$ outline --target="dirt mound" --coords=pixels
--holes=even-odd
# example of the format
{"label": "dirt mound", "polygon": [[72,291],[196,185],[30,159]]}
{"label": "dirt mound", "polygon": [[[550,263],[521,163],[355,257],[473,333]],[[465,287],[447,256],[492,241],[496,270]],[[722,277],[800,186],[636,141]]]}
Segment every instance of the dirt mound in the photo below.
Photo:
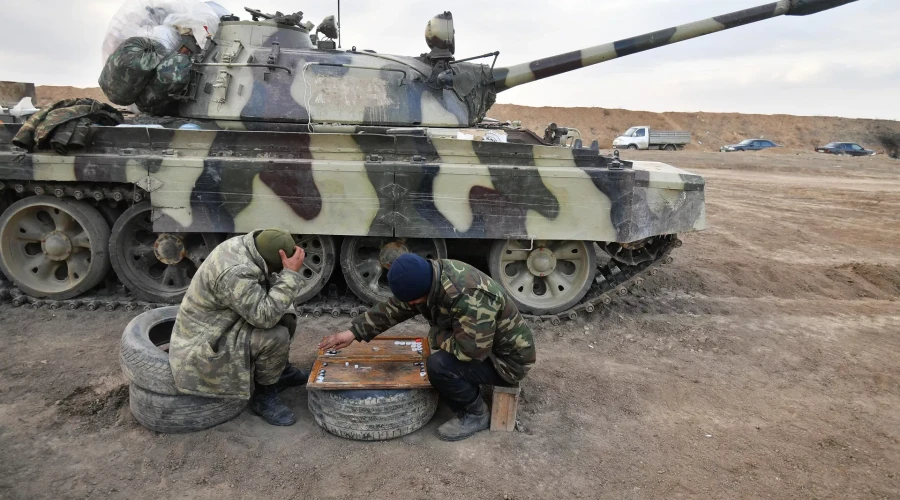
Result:
{"label": "dirt mound", "polygon": [[23,97],[35,97],[35,87],[33,83],[12,82],[0,81],[0,105],[8,107],[15,106]]}
{"label": "dirt mound", "polygon": [[68,395],[56,403],[60,418],[56,424],[63,425],[68,419],[75,418],[85,426],[85,429],[96,430],[112,427],[123,421],[123,410],[128,406],[129,398],[129,392],[128,385],[120,383],[111,388],[99,386],[78,386]]}
{"label": "dirt mound", "polygon": [[597,138],[602,148],[610,148],[612,140],[631,126],[644,125],[669,130],[684,130],[692,132],[693,142],[688,148],[701,151],[717,151],[722,145],[735,143],[748,138],[766,138],[789,148],[807,150],[832,141],[853,141],[875,149],[882,154],[897,150],[897,145],[900,141],[900,122],[887,120],[856,119],[833,117],[809,117],[785,115],[761,115],[730,113],[693,113],[673,112],[659,113],[618,109],[533,107],[497,103],[490,111],[489,116],[502,120],[520,120],[524,126],[541,135],[549,122],[579,129],[587,143]]}
{"label": "dirt mound", "polygon": [[109,103],[107,98],[99,87],[87,88],[82,88],[67,86],[38,86],[36,89],[36,106],[40,107],[60,100],[74,98],[91,98],[102,102]]}

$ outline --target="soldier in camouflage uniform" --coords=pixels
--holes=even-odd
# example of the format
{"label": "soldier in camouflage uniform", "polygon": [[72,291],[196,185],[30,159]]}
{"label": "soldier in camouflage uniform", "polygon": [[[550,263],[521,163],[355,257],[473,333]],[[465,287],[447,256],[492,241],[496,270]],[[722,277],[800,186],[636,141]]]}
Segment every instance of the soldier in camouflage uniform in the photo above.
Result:
{"label": "soldier in camouflage uniform", "polygon": [[183,393],[212,397],[251,398],[251,408],[269,423],[275,425],[293,425],[295,416],[278,397],[278,391],[286,387],[303,385],[309,374],[288,364],[289,348],[296,326],[296,318],[292,311],[293,304],[303,285],[300,270],[305,256],[304,251],[295,245],[292,237],[284,231],[270,229],[232,238],[216,247],[198,270],[181,304],[171,338],[170,360],[176,387]]}
{"label": "soldier in camouflage uniform", "polygon": [[431,323],[428,340],[433,352],[426,364],[430,382],[457,413],[457,417],[442,425],[437,431],[441,439],[451,441],[461,440],[489,427],[490,414],[479,392],[479,384],[502,385],[513,384],[523,379],[535,361],[535,350],[532,332],[500,285],[474,267],[459,261],[446,259],[429,261],[414,254],[404,254],[394,261],[388,273],[388,280],[394,298],[377,305],[355,320],[350,330],[330,336],[320,344],[319,348],[343,348],[355,341],[369,341],[393,326],[420,314]]}

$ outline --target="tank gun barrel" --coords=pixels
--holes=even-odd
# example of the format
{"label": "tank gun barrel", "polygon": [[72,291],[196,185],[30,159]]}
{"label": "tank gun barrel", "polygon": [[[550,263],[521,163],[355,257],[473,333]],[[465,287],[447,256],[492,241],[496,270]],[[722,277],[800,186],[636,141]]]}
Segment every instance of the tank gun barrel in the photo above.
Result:
{"label": "tank gun barrel", "polygon": [[584,49],[507,67],[493,69],[493,82],[497,93],[516,86],[621,57],[756,22],[784,15],[803,16],[813,14],[853,2],[858,0],[782,0],[775,2],[642,35]]}

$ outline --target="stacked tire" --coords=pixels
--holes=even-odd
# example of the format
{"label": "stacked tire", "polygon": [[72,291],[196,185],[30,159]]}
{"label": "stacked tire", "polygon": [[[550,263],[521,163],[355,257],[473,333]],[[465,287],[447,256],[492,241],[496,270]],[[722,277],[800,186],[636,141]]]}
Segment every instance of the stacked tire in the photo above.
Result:
{"label": "stacked tire", "polygon": [[[200,397],[180,393],[175,386],[168,358],[168,353],[161,348],[169,342],[178,307],[173,306],[147,311],[133,319],[124,329],[120,349],[120,361],[122,370],[130,384],[130,410],[136,420],[149,429],[164,433],[182,433],[203,430],[233,419],[247,408],[249,400]],[[410,390],[384,390],[308,391],[309,409],[318,425],[334,435],[349,439],[371,441],[392,439],[412,433],[428,423],[436,411],[438,400],[436,391],[429,389]]]}
{"label": "stacked tire", "polygon": [[228,421],[239,415],[248,406],[249,400],[236,399],[211,398],[182,394],[176,389],[168,358],[168,353],[160,348],[168,343],[178,308],[174,306],[148,311],[134,318],[126,327],[123,333],[120,349],[120,361],[123,372],[129,381],[130,409],[135,419],[144,426],[155,431],[165,433],[182,433],[203,430]]}
{"label": "stacked tire", "polygon": [[312,390],[308,391],[308,407],[317,424],[334,435],[352,440],[373,441],[389,440],[409,434],[421,428],[429,422],[437,409],[438,393],[431,389],[413,389],[409,390]]}

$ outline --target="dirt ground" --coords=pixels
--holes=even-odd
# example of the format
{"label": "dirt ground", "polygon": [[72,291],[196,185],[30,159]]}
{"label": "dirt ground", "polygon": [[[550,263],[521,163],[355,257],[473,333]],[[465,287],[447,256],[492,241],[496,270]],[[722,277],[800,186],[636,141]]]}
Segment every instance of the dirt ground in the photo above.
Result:
{"label": "dirt ground", "polygon": [[[328,435],[309,416],[305,389],[284,392],[299,421],[290,428],[270,427],[249,412],[217,428],[189,435],[161,435],[144,429],[131,418],[117,356],[120,332],[133,314],[0,307],[0,498],[199,498],[543,499],[596,498],[900,498],[900,162],[882,157],[855,159],[802,154],[627,153],[622,157],[668,161],[706,177],[710,229],[686,237],[673,262],[638,291],[602,311],[562,326],[537,328],[538,362],[526,382],[520,416],[525,432],[483,433],[457,444],[438,441],[434,429],[450,415],[443,407],[427,428],[390,442],[354,442]],[[314,343],[324,335],[347,327],[350,319],[303,319],[291,360],[302,365],[312,364]],[[400,330],[416,335],[423,326],[412,322]]]}

